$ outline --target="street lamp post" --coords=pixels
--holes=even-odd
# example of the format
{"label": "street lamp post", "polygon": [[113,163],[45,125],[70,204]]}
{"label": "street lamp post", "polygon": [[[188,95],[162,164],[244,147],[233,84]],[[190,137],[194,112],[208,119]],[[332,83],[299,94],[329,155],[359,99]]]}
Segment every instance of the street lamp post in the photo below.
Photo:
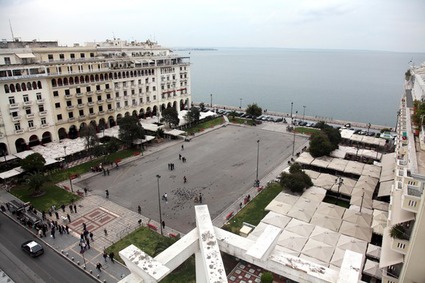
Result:
{"label": "street lamp post", "polygon": [[212,99],[212,94],[210,94],[210,104],[211,108],[213,108]]}
{"label": "street lamp post", "polygon": [[338,186],[337,189],[338,187],[338,191],[337,198],[335,203],[336,205],[339,200],[340,193],[340,189],[343,183],[343,179],[341,177],[337,177],[335,180],[335,184],[339,185]]}
{"label": "street lamp post", "polygon": [[292,156],[294,156],[295,142],[295,135],[296,137],[295,132],[295,125],[292,126],[293,130],[292,128],[293,134],[293,139],[292,152]]}
{"label": "street lamp post", "polygon": [[303,123],[305,119],[305,112],[306,106],[303,106]]}
{"label": "street lamp post", "polygon": [[159,212],[159,218],[160,224],[159,222],[160,230],[161,235],[163,235],[162,222],[161,204],[160,192],[159,181],[161,177],[160,175],[156,175],[157,179],[157,186],[158,196]]}
{"label": "street lamp post", "polygon": [[259,171],[259,148],[260,140],[257,140],[257,160],[256,175],[256,179],[255,184],[258,188],[259,184],[259,173],[258,175]]}
{"label": "street lamp post", "polygon": [[240,98],[240,105],[239,109],[241,109],[242,105],[242,100],[244,99]]}
{"label": "street lamp post", "polygon": [[63,146],[64,150],[64,155],[65,169],[67,164],[66,161],[66,154],[67,156],[66,151],[66,147],[68,146]]}
{"label": "street lamp post", "polygon": [[292,116],[293,106],[293,102],[291,102],[291,115],[290,113],[291,122],[292,124]]}

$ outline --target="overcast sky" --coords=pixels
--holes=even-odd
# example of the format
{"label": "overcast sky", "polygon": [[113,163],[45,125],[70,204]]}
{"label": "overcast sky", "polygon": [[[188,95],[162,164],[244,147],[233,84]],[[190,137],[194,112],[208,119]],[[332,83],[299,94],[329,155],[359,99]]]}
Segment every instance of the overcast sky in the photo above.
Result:
{"label": "overcast sky", "polygon": [[23,40],[57,40],[62,44],[83,43],[89,41],[101,41],[115,37],[123,39],[143,41],[149,39],[158,41],[161,45],[169,47],[264,47],[330,49],[350,49],[425,52],[425,0],[238,0],[113,0],[74,0],[70,1],[56,0],[0,0],[0,36],[9,40],[12,38],[9,22],[10,19],[15,37],[19,37]]}

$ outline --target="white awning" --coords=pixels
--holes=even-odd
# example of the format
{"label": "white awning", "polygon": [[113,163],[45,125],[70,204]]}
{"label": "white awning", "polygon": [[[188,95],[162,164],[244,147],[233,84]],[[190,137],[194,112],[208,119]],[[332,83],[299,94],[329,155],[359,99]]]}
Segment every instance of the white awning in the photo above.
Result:
{"label": "white awning", "polygon": [[410,212],[401,208],[402,202],[402,194],[403,192],[398,190],[394,190],[392,197],[391,221],[391,225],[394,225],[400,223],[409,221],[415,219],[415,214],[412,212]]}
{"label": "white awning", "polygon": [[31,53],[16,53],[15,55],[20,58],[22,59],[35,58],[35,55]]}
{"label": "white awning", "polygon": [[16,168],[5,172],[1,172],[0,174],[0,178],[4,180],[18,175],[22,173],[23,172],[18,171]]}
{"label": "white awning", "polygon": [[392,185],[394,181],[392,180],[393,181],[389,181],[381,182],[380,184],[379,191],[377,196],[379,197],[388,196],[392,193],[391,192]]}
{"label": "white awning", "polygon": [[390,227],[385,227],[384,230],[383,238],[382,242],[381,255],[379,264],[379,268],[383,268],[403,262],[403,255],[400,253],[393,251],[391,247]]}
{"label": "white awning", "polygon": [[186,133],[184,132],[186,131],[176,130],[178,129],[174,129],[169,131],[164,131],[164,135],[165,134],[177,137],[177,136],[181,136]]}

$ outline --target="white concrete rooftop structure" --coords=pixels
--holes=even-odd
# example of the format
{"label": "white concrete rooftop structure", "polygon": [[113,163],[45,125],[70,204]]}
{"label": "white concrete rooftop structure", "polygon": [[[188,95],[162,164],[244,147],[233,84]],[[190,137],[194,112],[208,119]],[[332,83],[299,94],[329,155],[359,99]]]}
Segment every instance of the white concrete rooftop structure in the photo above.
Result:
{"label": "white concrete rooftop structure", "polygon": [[302,255],[306,259],[297,256],[285,249],[276,245],[282,232],[281,228],[263,223],[265,227],[262,233],[256,238],[252,239],[243,237],[213,226],[208,209],[206,205],[195,206],[197,227],[153,259],[133,245],[131,245],[118,253],[132,273],[119,282],[124,283],[158,282],[171,272],[193,254],[195,254],[196,262],[196,282],[228,282],[221,257],[220,251],[256,265],[266,270],[298,282],[343,282],[349,283],[360,282],[363,260],[363,255],[352,251],[346,251],[343,256],[341,250],[341,259],[340,270],[333,268],[328,268],[315,263],[320,260],[314,258],[326,257],[327,260],[333,255],[319,247],[315,248],[312,239],[310,253],[313,257]]}

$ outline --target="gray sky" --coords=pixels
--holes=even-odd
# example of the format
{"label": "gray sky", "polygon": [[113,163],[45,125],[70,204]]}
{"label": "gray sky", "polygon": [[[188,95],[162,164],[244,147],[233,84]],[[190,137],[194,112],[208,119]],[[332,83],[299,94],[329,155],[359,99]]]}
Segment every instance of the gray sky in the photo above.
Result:
{"label": "gray sky", "polygon": [[123,39],[143,41],[149,39],[158,41],[161,45],[169,47],[270,47],[293,48],[350,49],[425,52],[425,0],[237,0],[113,0],[74,0],[70,1],[56,0],[0,0],[0,36],[10,40],[12,36],[9,24],[10,19],[15,37],[19,37],[23,40],[57,40],[62,44],[83,43],[89,41],[101,41],[115,37]]}

